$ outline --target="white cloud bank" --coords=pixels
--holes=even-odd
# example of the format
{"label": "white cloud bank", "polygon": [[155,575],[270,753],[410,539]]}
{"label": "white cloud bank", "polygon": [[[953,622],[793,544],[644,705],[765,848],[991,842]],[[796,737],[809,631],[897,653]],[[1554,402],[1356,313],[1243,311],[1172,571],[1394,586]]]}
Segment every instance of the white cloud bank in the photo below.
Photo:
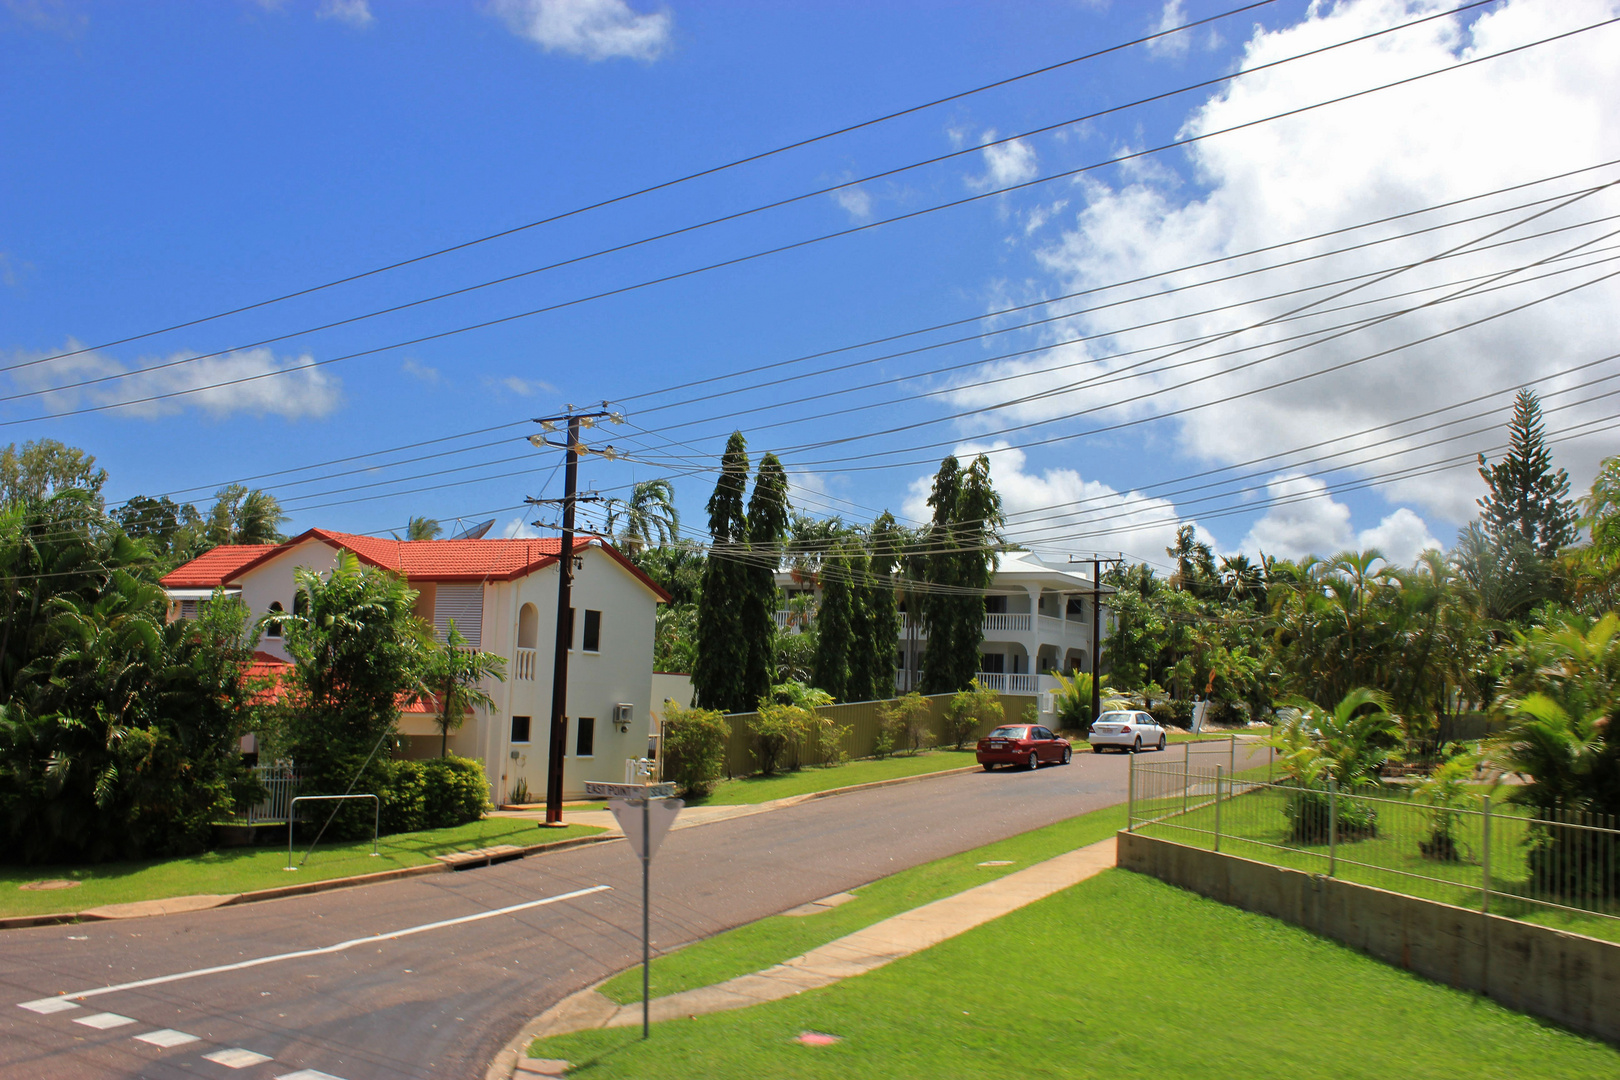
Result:
{"label": "white cloud bank", "polygon": [[622,0],[493,0],[491,10],[505,21],[512,31],[551,52],[561,52],[594,61],[619,58],[653,61],[663,54],[672,43],[673,17],[668,11],[639,13]]}
{"label": "white cloud bank", "polygon": [[[46,391],[34,399],[47,414],[90,406],[109,407],[109,415],[159,419],[193,409],[217,418],[239,413],[295,419],[327,417],[342,404],[341,382],[316,365],[312,356],[278,357],[268,348],[260,348],[192,361],[193,352],[146,358],[131,368],[104,354],[92,352],[13,369],[10,380],[19,392]],[[127,376],[83,387],[55,390],[50,388],[130,372]],[[11,358],[12,365],[25,363],[39,356],[18,353]],[[146,371],[134,370],[178,361],[175,366]],[[70,339],[66,350],[82,347]],[[168,394],[155,402],[140,400]]]}
{"label": "white cloud bank", "polygon": [[323,0],[316,12],[316,18],[327,19],[343,22],[357,28],[367,27],[375,20],[369,6],[369,0]]}
{"label": "white cloud bank", "polygon": [[[1492,232],[1548,206],[1512,207],[1618,178],[1615,167],[1267,254],[1173,275],[1167,271],[1459,199],[1620,158],[1620,25],[1193,144],[1179,156],[1189,175],[1167,178],[1160,167],[1077,184],[1085,202],[1060,238],[1038,252],[1056,293],[1093,289],[1087,304],[1134,301],[1059,323],[1037,345],[1095,333],[1104,338],[986,367],[963,381],[953,404],[983,410],[962,435],[984,438],[1007,424],[1061,419],[1069,430],[1193,409],[1157,429],[1191,458],[1226,465],[1336,438],[1329,450],[1360,450],[1341,476],[1364,477],[1487,448],[1501,440],[1514,385],[1538,377],[1550,433],[1615,411],[1612,401],[1583,402],[1575,384],[1613,369],[1559,374],[1614,351],[1620,279],[1597,282],[1619,264],[1564,261],[1528,271],[1517,269],[1588,241],[1585,258],[1610,259],[1614,224],[1591,220],[1620,212],[1620,189],[1610,189],[1493,238],[1500,246],[1428,263],[1320,306],[1364,305],[1276,322],[1293,309]],[[1238,80],[1191,114],[1182,135],[1207,133],[1493,53],[1620,14],[1620,0],[1511,0],[1469,20],[1445,18]],[[1295,26],[1253,34],[1241,62],[1245,69],[1377,30],[1450,6],[1427,0],[1357,0],[1316,6]],[[1378,490],[1449,524],[1470,519],[1481,486],[1471,467],[1404,478]],[[1255,535],[1294,549],[1363,537],[1346,522],[1309,526],[1281,514]],[[1429,540],[1418,513],[1407,509],[1366,532],[1404,556]],[[1579,487],[1612,444],[1589,438],[1554,445]],[[1283,268],[1282,262],[1487,212],[1509,213]],[[1461,282],[1513,270],[1499,290],[1399,313],[1464,287]],[[1355,434],[1497,389],[1501,396],[1457,413]],[[1572,293],[1414,347],[1412,342],[1579,285]],[[1395,317],[1325,341],[1329,328],[1383,313]],[[1175,352],[1177,341],[1230,333],[1216,345]],[[1482,433],[1425,450],[1419,444],[1477,429]],[[1277,268],[1225,283],[1211,279],[1265,265]],[[1325,340],[1284,356],[1308,330]],[[1268,465],[1283,476],[1302,455],[1289,455]],[[1010,407],[995,404],[1033,391],[1045,396]],[[1021,373],[1028,377],[987,387],[982,380]],[[1145,284],[1108,288],[1112,283],[1146,277]]]}
{"label": "white cloud bank", "polygon": [[978,191],[988,191],[1007,187],[1034,179],[1039,174],[1038,155],[1031,145],[1020,139],[994,144],[997,134],[992,128],[984,132],[981,142],[986,143],[981,151],[986,171],[984,175],[966,178],[969,188]]}
{"label": "white cloud bank", "polygon": [[1377,527],[1357,531],[1352,528],[1350,508],[1330,497],[1322,480],[1298,476],[1280,476],[1268,482],[1267,491],[1272,503],[1265,515],[1255,522],[1238,547],[1253,558],[1262,553],[1294,560],[1310,554],[1329,557],[1343,550],[1377,548],[1395,565],[1411,565],[1425,549],[1438,549],[1444,546],[1430,534],[1424,519],[1403,506],[1383,518]]}

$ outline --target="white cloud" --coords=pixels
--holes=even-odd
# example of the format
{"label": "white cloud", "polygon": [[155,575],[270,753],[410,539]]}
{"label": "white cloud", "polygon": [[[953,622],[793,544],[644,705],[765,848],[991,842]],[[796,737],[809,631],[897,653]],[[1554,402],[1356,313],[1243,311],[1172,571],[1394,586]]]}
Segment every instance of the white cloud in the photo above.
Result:
{"label": "white cloud", "polygon": [[515,376],[499,377],[484,376],[481,381],[486,388],[501,390],[524,397],[530,397],[542,393],[555,393],[555,386],[542,380],[530,380]]}
{"label": "white cloud", "polygon": [[521,538],[526,539],[540,538],[543,534],[530,524],[528,520],[522,517],[518,517],[509,520],[502,529],[501,536],[507,539]]}
{"label": "white cloud", "polygon": [[647,61],[655,60],[667,50],[672,40],[673,18],[668,11],[643,13],[635,11],[623,0],[493,0],[491,10],[502,18],[513,32],[532,41],[549,52],[565,52],[595,61],[621,57]]}
{"label": "white cloud", "polygon": [[1328,557],[1348,548],[1359,550],[1378,548],[1392,564],[1410,566],[1424,549],[1443,547],[1431,534],[1424,520],[1409,508],[1401,507],[1383,518],[1377,527],[1356,531],[1352,528],[1350,508],[1329,496],[1324,482],[1317,478],[1294,475],[1276,477],[1267,484],[1267,493],[1273,504],[1238,545],[1240,550],[1255,557],[1263,554],[1295,560],[1311,554]]}
{"label": "white cloud", "polygon": [[[1185,521],[1172,502],[1131,491],[1121,492],[1100,481],[1085,479],[1077,470],[1062,467],[1028,472],[1025,452],[999,442],[991,444],[962,444],[953,451],[964,463],[979,453],[989,454],[993,486],[1002,497],[1007,539],[1025,545],[1043,557],[1061,560],[1074,553],[1123,550],[1132,557],[1162,564],[1181,524],[1193,523],[1200,540],[1218,547],[1214,537],[1194,522]],[[912,521],[928,521],[933,513],[926,504],[934,479],[931,473],[913,479],[903,508],[905,516]]]}
{"label": "white cloud", "polygon": [[[1182,32],[1159,38],[1148,43],[1146,47],[1151,54],[1158,57],[1179,58],[1186,56],[1191,43],[1189,32]],[[1159,19],[1153,28],[1153,32],[1164,32],[1186,23],[1186,16],[1182,0],[1166,0],[1161,11]]]}
{"label": "white cloud", "polygon": [[[986,171],[984,175],[967,178],[967,184],[972,190],[986,191],[1004,188],[1034,179],[1038,174],[1037,154],[1033,147],[1022,140],[1015,140],[984,146],[982,152]],[[990,143],[996,139],[996,131],[992,129],[984,132],[981,142]]]}
{"label": "white cloud", "polygon": [[5,252],[0,252],[0,283],[10,287],[16,287],[33,269],[32,264],[18,260]]}
{"label": "white cloud", "polygon": [[867,221],[872,217],[873,201],[871,194],[859,187],[839,188],[831,194],[832,199],[855,220],[861,222]]}
{"label": "white cloud", "polygon": [[442,380],[442,375],[437,368],[422,363],[414,359],[408,358],[401,363],[401,369],[407,374],[429,385],[438,385]]}
{"label": "white cloud", "polygon": [[[260,348],[193,360],[194,353],[180,352],[164,357],[145,357],[131,368],[102,353],[92,352],[14,369],[10,379],[20,391],[46,391],[36,399],[47,413],[92,406],[112,407],[110,415],[156,419],[195,409],[217,418],[239,413],[279,416],[288,419],[319,418],[331,414],[342,404],[341,383],[306,354],[295,357],[278,357],[268,348]],[[49,388],[129,372],[129,376],[84,387],[55,390]],[[13,353],[12,365],[36,359],[40,354]],[[176,395],[153,401],[139,400],[158,395]],[[176,366],[142,371],[169,362]],[[67,350],[81,347],[70,339]]]}
{"label": "white cloud", "polygon": [[[1346,463],[1350,474],[1366,476],[1482,450],[1500,441],[1512,394],[1468,409],[1488,418],[1431,417],[1443,430],[1406,435],[1410,428],[1354,433],[1540,376],[1545,408],[1561,403],[1556,391],[1593,376],[1553,374],[1611,352],[1620,280],[1607,281],[1415,348],[1410,343],[1610,273],[1608,264],[1536,282],[1524,271],[1503,280],[1513,287],[1395,314],[1460,288],[1460,281],[1521,267],[1607,233],[1614,225],[1581,223],[1620,212],[1620,190],[1610,189],[1496,240],[1566,225],[1570,231],[1424,264],[1323,306],[1369,302],[1363,307],[1273,322],[1303,303],[1333,295],[1320,283],[1417,263],[1541,210],[1539,206],[1226,282],[1216,277],[1543,198],[1616,178],[1613,168],[1276,253],[1176,275],[1164,271],[1471,196],[1620,157],[1619,27],[1608,27],[1415,83],[1199,142],[1186,150],[1189,174],[1165,178],[1152,170],[1076,188],[1087,198],[1065,233],[1038,253],[1054,293],[1098,288],[1143,277],[1144,284],[1093,293],[1089,303],[1131,302],[1054,325],[1031,345],[1097,334],[1096,342],[986,367],[964,381],[952,404],[979,410],[963,438],[1019,423],[1064,418],[1073,429],[1191,409],[1163,429],[1187,456],[1225,464],[1339,437],[1333,449],[1362,450],[1365,464]],[[1214,131],[1519,45],[1620,13],[1620,0],[1509,1],[1469,21],[1451,17],[1238,80],[1191,114],[1184,135]],[[1275,31],[1255,30],[1241,64],[1250,67],[1377,30],[1436,9],[1428,0],[1353,0],[1313,7],[1299,24]],[[1379,490],[1451,524],[1471,518],[1480,482],[1470,468],[1406,478]],[[1599,438],[1554,446],[1579,488],[1607,448]],[[1395,317],[1290,354],[1285,338],[1375,314]],[[1613,409],[1602,400],[1584,405],[1575,391],[1568,411],[1548,414],[1549,433]],[[1172,354],[1173,342],[1226,333],[1219,345]],[[1425,450],[1420,444],[1482,428],[1490,430]],[[1025,392],[1044,395],[1016,406],[994,407]],[[1012,384],[974,385],[1004,375],[1026,375]]]}
{"label": "white cloud", "polygon": [[316,17],[322,19],[331,19],[343,22],[355,27],[365,27],[375,20],[369,6],[369,0],[323,0],[316,12]]}

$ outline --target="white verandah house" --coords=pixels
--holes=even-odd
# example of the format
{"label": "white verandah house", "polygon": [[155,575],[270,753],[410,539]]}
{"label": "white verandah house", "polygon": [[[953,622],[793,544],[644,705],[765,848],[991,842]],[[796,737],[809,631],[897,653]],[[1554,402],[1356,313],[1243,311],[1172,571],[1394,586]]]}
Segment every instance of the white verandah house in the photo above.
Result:
{"label": "white verandah house", "polygon": [[[999,552],[991,584],[984,592],[985,610],[978,677],[982,685],[1005,694],[1040,695],[1043,711],[1049,711],[1050,693],[1058,688],[1051,672],[1091,671],[1091,620],[1097,585],[1075,567],[1049,564],[1028,552]],[[900,693],[919,688],[921,659],[927,643],[926,631],[916,614],[904,611],[904,603],[896,651],[895,686]],[[786,570],[775,576],[790,605],[776,613],[777,626],[794,627],[807,605],[812,614],[820,598],[820,585]],[[1106,641],[1114,622],[1105,599],[1098,614],[1102,640]],[[1104,598],[1114,591],[1106,585],[1099,590]]]}
{"label": "white verandah house", "polygon": [[[500,805],[520,783],[542,798],[547,775],[560,542],[557,538],[401,541],[312,529],[281,544],[219,546],[163,577],[173,619],[193,616],[217,588],[241,598],[255,618],[293,609],[297,568],[329,572],[345,550],[354,553],[363,564],[399,573],[418,594],[416,610],[443,642],[451,619],[472,648],[496,654],[506,660],[506,682],[488,681],[484,688],[497,704],[495,710],[472,712],[448,740],[453,753],[483,761],[492,801]],[[652,662],[656,607],[669,596],[614,547],[596,536],[579,536],[574,543],[573,626],[568,681],[565,798],[580,797],[585,780],[623,781],[625,760],[647,755],[652,707]],[[440,744],[432,703],[406,706],[398,724],[403,757],[436,757]],[[260,641],[256,669],[272,675],[290,660],[272,623]]]}

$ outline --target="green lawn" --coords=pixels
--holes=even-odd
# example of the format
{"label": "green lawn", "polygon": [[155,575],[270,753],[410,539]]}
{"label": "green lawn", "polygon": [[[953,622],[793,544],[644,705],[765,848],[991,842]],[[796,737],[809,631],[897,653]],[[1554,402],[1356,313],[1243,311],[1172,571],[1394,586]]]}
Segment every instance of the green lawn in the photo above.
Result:
{"label": "green lawn", "polygon": [[[1281,922],[1216,903],[1143,876],[1115,869],[923,952],[843,983],[744,1010],[658,1024],[644,1043],[637,1027],[583,1032],[535,1042],[531,1054],[573,1061],[576,1080],[696,1075],[710,1080],[951,1078],[1063,1077],[1183,1080],[1236,1077],[1288,1080],[1522,1080],[1610,1080],[1620,1074],[1620,1052],[1462,992],[1436,985]],[[843,1041],[831,1046],[804,1046],[792,1041],[805,1031],[831,1033]]]}
{"label": "green lawn", "polygon": [[[112,904],[196,894],[231,894],[298,883],[371,873],[428,863],[435,855],[501,844],[532,845],[599,833],[603,829],[575,824],[564,829],[540,830],[533,821],[487,818],[456,828],[385,836],[378,841],[378,857],[371,857],[371,841],[319,845],[300,870],[286,871],[285,830],[281,831],[282,846],[224,849],[193,857],[76,867],[56,865],[26,867],[0,866],[0,916],[76,911]],[[51,879],[81,882],[76,888],[41,891],[21,890],[21,884]],[[297,847],[294,854],[295,865],[305,849]]]}
{"label": "green lawn", "polygon": [[[1410,788],[1392,785],[1379,794],[1377,835],[1358,839],[1344,838],[1337,844],[1335,874],[1347,880],[1470,908],[1480,907],[1483,839],[1479,816],[1460,816],[1455,827],[1456,859],[1448,862],[1426,857],[1418,844],[1430,838],[1429,809],[1413,800]],[[1581,934],[1620,941],[1620,919],[1567,913],[1498,893],[1529,892],[1525,841],[1528,821],[1525,809],[1493,798],[1491,847],[1492,912]],[[1329,871],[1329,845],[1295,843],[1290,837],[1290,823],[1283,813],[1290,794],[1283,788],[1259,788],[1221,802],[1221,851],[1243,857],[1315,873]],[[1195,794],[1186,815],[1179,815],[1180,796],[1138,805],[1138,817],[1172,814],[1141,829],[1145,834],[1208,849],[1214,844],[1215,808]],[[1620,904],[1610,904],[1609,913],[1620,917]]]}
{"label": "green lawn", "polygon": [[[742,926],[653,960],[651,979],[654,997],[712,984],[760,970],[889,917],[1078,848],[1108,838],[1125,825],[1124,806],[1115,806],[1080,816],[976,849],[906,870],[856,889],[856,899],[827,911],[803,917],[775,916]],[[601,989],[607,996],[622,1004],[640,1000],[641,976],[639,966],[618,975]],[[978,862],[1007,861],[1007,866],[979,867]]]}
{"label": "green lawn", "polygon": [[870,782],[900,778],[971,766],[975,764],[973,750],[938,750],[912,755],[895,756],[880,760],[864,759],[829,767],[811,766],[770,776],[759,775],[720,782],[706,799],[698,800],[708,805],[750,805],[788,797]]}

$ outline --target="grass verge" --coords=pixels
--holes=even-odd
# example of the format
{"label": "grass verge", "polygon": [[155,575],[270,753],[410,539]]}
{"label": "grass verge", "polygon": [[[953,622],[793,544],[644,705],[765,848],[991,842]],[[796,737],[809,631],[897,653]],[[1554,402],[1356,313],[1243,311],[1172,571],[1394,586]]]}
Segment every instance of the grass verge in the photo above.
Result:
{"label": "grass verge", "polygon": [[[655,1076],[700,1076],[713,1080],[772,1078],[862,1078],[1150,1077],[1156,1080],[1202,1080],[1214,1076],[1299,1080],[1451,1080],[1459,1075],[1475,1080],[1596,1080],[1620,1075],[1620,1051],[1504,1009],[1491,1001],[1421,979],[1281,922],[1216,903],[1144,876],[1113,870],[922,952],[841,984],[746,1009],[656,1025],[650,1041],[641,1042],[639,1027],[589,1031],[535,1042],[530,1053],[575,1062],[570,1077],[594,1080]],[[836,1035],[835,1046],[805,1046],[793,1041],[806,1030]]]}
{"label": "grass verge", "polygon": [[[659,996],[708,985],[758,971],[894,915],[959,892],[1068,851],[1108,838],[1125,825],[1125,807],[1117,806],[1095,811],[973,850],[918,866],[873,882],[856,890],[856,898],[828,911],[801,917],[778,915],[739,927],[654,959],[651,970],[652,995]],[[623,1005],[640,999],[641,975],[639,966],[620,974],[600,988],[607,997]],[[979,862],[1002,861],[1006,866],[982,867]]]}
{"label": "grass verge", "polygon": [[752,805],[777,799],[877,781],[895,779],[971,766],[975,764],[974,752],[969,749],[964,751],[940,750],[882,759],[863,759],[832,767],[810,766],[769,776],[760,775],[720,782],[706,799],[692,801],[708,805]]}
{"label": "grass verge", "polygon": [[[603,829],[575,824],[564,829],[541,830],[530,820],[488,818],[459,827],[380,837],[377,857],[371,857],[371,841],[318,845],[300,870],[286,872],[287,848],[282,846],[224,849],[192,857],[74,867],[57,865],[0,867],[0,916],[27,915],[83,910],[105,905],[197,894],[232,894],[279,886],[365,874],[424,864],[437,855],[501,844],[533,845],[599,833]],[[43,880],[65,880],[79,883],[71,888],[41,891],[25,890],[19,886]],[[302,856],[303,848],[295,848],[294,861]]]}

